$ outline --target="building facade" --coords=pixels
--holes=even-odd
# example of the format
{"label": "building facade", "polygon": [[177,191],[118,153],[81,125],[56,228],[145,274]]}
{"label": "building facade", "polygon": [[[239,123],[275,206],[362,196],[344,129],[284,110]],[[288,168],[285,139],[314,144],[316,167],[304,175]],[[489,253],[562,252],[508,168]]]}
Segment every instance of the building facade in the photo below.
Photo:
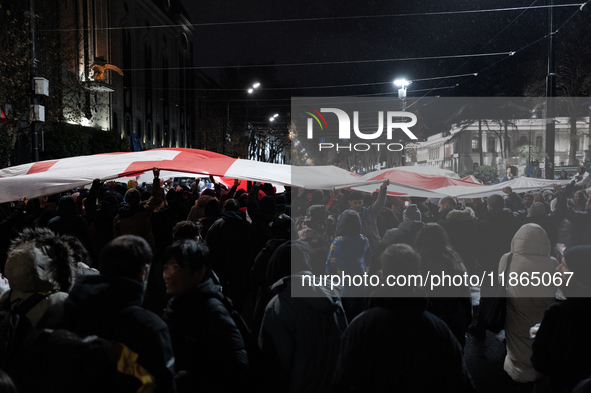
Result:
{"label": "building facade", "polygon": [[[505,134],[505,125],[485,120],[477,121],[462,128],[455,126],[451,130],[430,136],[426,141],[413,143],[414,153],[405,165],[435,166],[460,173],[474,170],[480,165],[496,166],[499,176],[503,176],[507,167],[511,166],[516,168],[519,175],[526,173],[531,161],[538,160],[543,167],[545,147],[545,119],[519,119],[508,122]],[[569,161],[571,145],[571,124],[569,118],[556,118],[555,161],[555,167],[572,165]],[[585,153],[589,148],[589,118],[584,118],[576,121],[576,137],[573,145],[575,149],[576,165],[585,161]],[[479,142],[479,127],[482,133],[482,147]]]}
{"label": "building facade", "polygon": [[189,19],[179,0],[67,0],[60,2],[60,23],[63,50],[71,50],[74,55],[63,72],[62,80],[82,85],[82,89],[62,93],[64,101],[71,104],[64,107],[64,117],[67,122],[106,131],[113,131],[128,139],[133,150],[142,150],[161,147],[198,147],[200,139],[199,121],[202,116],[203,102],[199,89],[208,87],[214,83],[200,72],[193,70],[193,43],[195,39],[195,30]]}

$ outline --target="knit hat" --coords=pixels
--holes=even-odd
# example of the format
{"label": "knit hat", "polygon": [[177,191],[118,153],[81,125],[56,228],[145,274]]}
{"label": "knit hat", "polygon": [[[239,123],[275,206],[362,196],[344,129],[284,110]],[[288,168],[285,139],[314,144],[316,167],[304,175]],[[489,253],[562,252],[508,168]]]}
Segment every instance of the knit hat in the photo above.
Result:
{"label": "knit hat", "polygon": [[141,199],[141,195],[139,191],[134,188],[130,188],[125,194],[124,198],[126,202],[127,203],[131,205],[135,205],[139,204]]}
{"label": "knit hat", "polygon": [[528,217],[542,216],[546,215],[546,208],[543,202],[536,202],[534,203],[533,203],[529,210]]}
{"label": "knit hat", "polygon": [[422,220],[422,216],[420,211],[417,206],[418,205],[412,204],[411,204],[404,210],[403,215],[403,219],[404,221],[411,220],[416,221],[420,221]]}
{"label": "knit hat", "polygon": [[498,194],[493,194],[487,198],[487,205],[491,207],[494,210],[502,210],[505,206],[504,200],[502,196]]}

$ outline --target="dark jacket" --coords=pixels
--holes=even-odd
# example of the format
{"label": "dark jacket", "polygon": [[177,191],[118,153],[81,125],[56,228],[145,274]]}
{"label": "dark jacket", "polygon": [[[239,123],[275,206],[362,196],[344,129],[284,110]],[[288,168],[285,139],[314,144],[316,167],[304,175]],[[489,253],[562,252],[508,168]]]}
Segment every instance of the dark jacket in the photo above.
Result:
{"label": "dark jacket", "polygon": [[[384,250],[390,245],[400,243],[407,244],[413,247],[417,232],[425,225],[422,221],[404,220],[398,227],[388,230],[383,237],[376,252],[374,252],[374,259],[379,261],[379,257]],[[379,270],[379,262],[371,266],[371,273]]]}
{"label": "dark jacket", "polygon": [[533,343],[533,353],[531,359],[534,368],[539,372],[550,378],[552,385],[559,388],[565,388],[570,391],[582,380],[589,377],[591,366],[591,338],[589,334],[589,327],[591,323],[591,298],[570,298],[564,301],[554,303],[546,311]]}
{"label": "dark jacket", "polygon": [[[465,344],[465,334],[472,317],[472,312],[471,295],[469,287],[464,286],[446,285],[435,287],[427,288],[428,304],[426,309],[430,312],[438,317],[446,323],[463,348]],[[421,273],[424,277],[428,274],[436,274],[440,276],[447,275],[463,275],[465,271],[461,258],[457,252],[449,252],[443,253],[438,250],[437,252],[420,251],[421,259]]]}
{"label": "dark jacket", "polygon": [[17,237],[19,233],[25,226],[26,222],[26,218],[24,213],[25,205],[24,201],[18,201],[15,205],[14,209],[10,209],[10,203],[0,204],[0,272],[4,272],[4,268],[6,261],[8,248],[10,247],[11,241]]}
{"label": "dark jacket", "polygon": [[478,263],[483,271],[497,271],[499,261],[504,254],[509,252],[511,247],[511,242],[515,234],[521,225],[524,214],[510,211],[512,210],[505,208],[501,210],[489,210],[482,213],[476,224],[478,251]]}
{"label": "dark jacket", "polygon": [[260,326],[266,306],[273,296],[270,291],[271,286],[275,282],[269,282],[266,278],[268,266],[272,256],[277,248],[289,240],[283,239],[270,239],[265,246],[258,254],[251,270],[250,277],[251,293],[255,306],[252,325],[252,332],[259,332]]}
{"label": "dark jacket", "polygon": [[464,361],[461,348],[444,322],[425,310],[427,301],[423,298],[376,298],[371,299],[370,308],[353,320],[343,336],[333,383],[334,391],[377,392],[390,392],[394,390],[404,392],[475,392],[474,387]]}
{"label": "dark jacket", "polygon": [[247,221],[244,212],[229,211],[223,213],[221,217],[210,227],[206,238],[206,242],[212,254],[212,268],[222,281],[222,286],[224,282],[247,278],[259,249],[256,248],[256,236],[253,226]]}
{"label": "dark jacket", "polygon": [[52,329],[61,328],[70,330],[82,337],[93,335],[123,343],[139,355],[138,362],[152,374],[156,383],[157,392],[174,392],[173,370],[175,358],[173,354],[169,332],[165,323],[155,314],[141,307],[143,300],[143,286],[140,282],[126,278],[101,275],[79,276],[62,309],[53,309],[54,315],[49,316],[43,327]]}
{"label": "dark jacket", "polygon": [[257,246],[259,250],[273,237],[270,224],[276,218],[275,211],[274,198],[270,196],[266,196],[258,200],[259,190],[259,186],[253,185],[249,192],[247,202],[247,211],[253,226],[255,228],[258,239],[258,245]]}
{"label": "dark jacket", "polygon": [[571,232],[571,246],[584,245],[591,245],[591,211],[586,211],[582,212],[573,210],[572,208],[568,208],[566,216],[566,219],[572,223]]}
{"label": "dark jacket", "polygon": [[186,387],[205,392],[236,392],[245,391],[247,381],[248,359],[243,338],[232,318],[223,303],[223,296],[220,286],[214,283],[211,278],[207,278],[189,292],[171,298],[165,312],[164,318],[169,327],[176,360],[176,369],[177,373],[182,371],[184,375],[178,382],[178,392],[190,391]]}
{"label": "dark jacket", "polygon": [[443,212],[442,217],[437,221],[446,231],[453,249],[460,255],[465,266],[470,274],[476,273],[477,250],[479,246],[476,235],[476,220],[474,212],[471,208],[466,208],[462,210],[458,209],[447,209]]}
{"label": "dark jacket", "polygon": [[534,216],[529,216],[524,219],[523,224],[534,223],[540,225],[544,230],[549,238],[551,249],[551,256],[556,256],[555,247],[558,240],[558,228],[563,219],[565,218],[567,210],[566,196],[564,192],[558,192],[557,197],[556,210],[550,213],[550,214]]}
{"label": "dark jacket", "polygon": [[[327,287],[311,286],[300,286],[304,275],[310,275],[311,271],[303,271],[299,274],[282,278],[273,285],[272,290],[276,295],[269,303],[266,309],[259,337],[259,343],[263,356],[263,362],[271,387],[270,392],[325,392],[329,390],[339,348],[339,340],[347,326],[345,314],[339,298],[336,293]],[[292,291],[297,289],[304,297],[292,297]]]}
{"label": "dark jacket", "polygon": [[83,243],[85,247],[89,249],[89,226],[86,220],[78,215],[78,211],[74,199],[70,196],[62,196],[58,202],[57,211],[57,216],[53,218],[48,222],[47,227],[60,235],[71,235],[78,238]]}
{"label": "dark jacket", "polygon": [[155,242],[152,230],[151,220],[150,219],[153,212],[162,201],[160,194],[160,178],[155,178],[153,182],[152,196],[145,203],[135,204],[123,203],[119,209],[113,228],[114,237],[118,237],[124,235],[136,235],[145,239],[151,246],[155,246]]}

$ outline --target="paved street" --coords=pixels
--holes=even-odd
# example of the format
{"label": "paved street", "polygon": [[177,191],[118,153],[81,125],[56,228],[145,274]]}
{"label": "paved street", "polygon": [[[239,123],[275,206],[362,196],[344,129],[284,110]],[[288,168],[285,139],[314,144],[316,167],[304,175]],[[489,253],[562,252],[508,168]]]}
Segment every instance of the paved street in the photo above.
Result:
{"label": "paved street", "polygon": [[480,341],[474,338],[469,333],[467,337],[464,357],[478,393],[495,393],[499,392],[508,393],[518,392],[517,388],[511,379],[503,369],[503,365],[506,352],[503,342],[504,334],[504,330],[497,335],[487,331],[486,341]]}

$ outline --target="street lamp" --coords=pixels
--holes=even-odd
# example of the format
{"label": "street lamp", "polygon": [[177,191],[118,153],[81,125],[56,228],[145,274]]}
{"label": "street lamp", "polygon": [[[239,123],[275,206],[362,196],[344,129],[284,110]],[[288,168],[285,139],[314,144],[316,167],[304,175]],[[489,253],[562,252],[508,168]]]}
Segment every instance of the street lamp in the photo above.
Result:
{"label": "street lamp", "polygon": [[398,98],[403,100],[403,103],[406,97],[406,93],[407,93],[406,87],[412,83],[412,81],[409,81],[403,78],[401,79],[397,79],[393,81],[394,85],[399,86],[398,93]]}
{"label": "street lamp", "polygon": [[247,90],[249,94],[252,94],[256,88],[260,87],[260,83],[257,82],[255,83]]}
{"label": "street lamp", "polygon": [[[409,81],[403,78],[394,80],[394,85],[399,86],[398,93],[398,98],[402,100],[402,110],[405,111],[406,107],[406,96],[407,92],[406,87],[412,83],[412,81]],[[399,141],[403,148],[401,151],[401,166],[405,166],[404,144],[404,142],[402,139]]]}
{"label": "street lamp", "polygon": [[272,122],[278,117],[278,114],[274,114],[273,116],[269,118],[269,121]]}
{"label": "street lamp", "polygon": [[[226,113],[227,117],[225,126],[223,131],[222,140],[222,154],[225,154],[225,145],[227,133],[230,127],[230,119],[229,114],[230,104],[233,100],[229,100],[227,104]],[[247,89],[248,94],[252,94],[256,88],[257,89],[258,88],[262,85],[258,82],[256,82],[251,85],[251,87]]]}

